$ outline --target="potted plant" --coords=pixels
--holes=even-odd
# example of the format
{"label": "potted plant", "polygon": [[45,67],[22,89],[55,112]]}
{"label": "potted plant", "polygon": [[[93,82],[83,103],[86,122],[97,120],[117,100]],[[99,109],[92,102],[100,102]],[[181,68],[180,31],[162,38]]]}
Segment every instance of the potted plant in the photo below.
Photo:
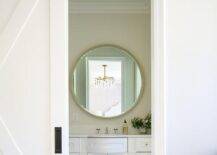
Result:
{"label": "potted plant", "polygon": [[146,134],[151,134],[151,114],[149,113],[144,120],[145,123],[144,126],[145,124]]}
{"label": "potted plant", "polygon": [[131,120],[132,126],[136,129],[137,129],[140,134],[151,134],[151,114],[149,114],[144,118],[135,117]]}
{"label": "potted plant", "polygon": [[144,119],[138,117],[134,117],[131,121],[133,127],[138,130],[140,134],[145,134],[146,130],[145,128]]}

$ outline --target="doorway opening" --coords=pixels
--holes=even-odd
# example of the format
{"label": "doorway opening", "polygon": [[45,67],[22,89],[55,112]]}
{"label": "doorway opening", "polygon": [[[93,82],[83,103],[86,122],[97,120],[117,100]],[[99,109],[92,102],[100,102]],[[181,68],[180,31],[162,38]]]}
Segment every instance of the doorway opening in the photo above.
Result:
{"label": "doorway opening", "polygon": [[[99,1],[95,0],[70,0],[69,3],[69,63],[69,121],[69,145],[74,146],[69,152],[72,153],[100,153],[134,153],[139,152],[151,154],[151,114],[152,110],[151,101],[151,10],[151,0],[118,0],[114,1],[108,0]],[[126,147],[122,148],[117,146],[110,146],[108,140],[117,140],[116,137],[120,140],[116,143],[120,143]],[[141,150],[137,148],[133,148],[133,145],[142,145],[147,142],[149,144]],[[100,147],[102,138],[102,134],[105,147],[111,147],[108,151],[104,146]],[[95,150],[88,147],[94,145],[97,143],[99,149]],[[83,143],[74,147],[75,142]],[[127,128],[127,135],[120,137],[126,134],[124,129]],[[144,122],[148,121],[149,126]],[[86,149],[79,149],[80,148],[88,148]]]}
{"label": "doorway opening", "polygon": [[[163,21],[164,17],[164,1],[159,0],[145,1],[139,1],[139,5],[126,0],[125,6],[121,6],[121,1],[118,5],[114,5],[117,1],[111,1],[107,3],[103,0],[104,5],[101,4],[96,0],[92,3],[84,0],[80,1],[67,0],[63,1],[51,2],[51,85],[51,119],[52,123],[51,128],[53,133],[53,127],[57,126],[61,126],[63,130],[63,149],[65,154],[69,154],[68,147],[69,138],[71,134],[85,133],[87,128],[83,127],[86,125],[88,126],[88,130],[97,132],[99,131],[93,123],[94,121],[90,120],[95,116],[87,112],[82,114],[90,123],[84,122],[83,126],[79,126],[77,123],[83,119],[78,111],[83,111],[79,106],[70,107],[72,105],[73,99],[68,89],[72,83],[70,74],[73,72],[73,67],[76,63],[74,59],[78,60],[81,55],[81,51],[85,52],[88,49],[97,45],[108,44],[118,46],[120,46],[123,51],[128,51],[135,59],[139,63],[144,63],[144,55],[140,57],[138,53],[145,50],[138,50],[137,47],[142,49],[144,41],[136,40],[135,37],[140,36],[144,37],[143,33],[139,33],[136,36],[135,32],[139,31],[142,24],[137,24],[135,16],[142,14],[139,18],[143,18],[140,22],[144,21],[144,14],[149,14],[147,19],[149,20],[149,32],[150,36],[148,44],[145,48],[150,48],[146,51],[149,51],[150,74],[150,103],[149,113],[151,110],[152,116],[152,147],[152,154],[162,155],[165,153],[164,130],[165,120],[164,113],[165,92],[164,87],[164,28],[165,26]],[[102,130],[105,124],[109,125],[110,129],[117,126],[117,124],[127,116],[127,112],[122,114],[118,118],[112,117],[108,124],[104,117],[96,117],[95,119],[100,122],[104,122],[103,126],[97,124]],[[145,10],[140,4],[146,2],[149,2],[149,9],[142,13],[140,12]],[[113,33],[101,31],[100,27],[109,30],[113,27],[110,25],[115,25],[117,29],[113,28]],[[134,111],[141,104],[141,98],[138,104],[130,110],[128,114]],[[67,96],[63,94],[69,94],[69,106],[67,100],[66,102]],[[65,107],[57,101],[63,101],[67,107]],[[64,82],[64,86],[60,81],[67,81],[68,77],[70,82]],[[106,38],[102,38],[106,35],[110,36],[110,39]],[[109,132],[109,128],[106,127],[104,131]],[[148,71],[146,69],[142,68],[142,72]],[[129,38],[133,41],[126,43]],[[63,95],[55,96],[58,92]],[[115,127],[113,133],[116,133],[117,129]],[[122,29],[128,29],[124,33]],[[67,35],[69,35],[69,42],[67,39]],[[149,75],[148,73],[141,73],[145,75]],[[129,18],[131,18],[132,22],[129,22]],[[96,29],[99,33],[94,33]],[[89,44],[84,40],[89,40]],[[71,128],[71,124],[73,124],[74,128]],[[69,6],[69,12],[66,6]],[[145,82],[145,87],[147,87],[147,83]],[[109,21],[113,19],[113,23]],[[73,45],[69,43],[73,41]],[[60,55],[59,51],[63,51]],[[135,7],[132,10],[131,6]],[[98,39],[102,42],[97,42]],[[120,126],[123,127],[125,123]],[[72,20],[69,19],[73,16]],[[61,42],[58,41],[62,38]],[[94,18],[90,17],[94,15]],[[130,29],[134,27],[132,31]]]}

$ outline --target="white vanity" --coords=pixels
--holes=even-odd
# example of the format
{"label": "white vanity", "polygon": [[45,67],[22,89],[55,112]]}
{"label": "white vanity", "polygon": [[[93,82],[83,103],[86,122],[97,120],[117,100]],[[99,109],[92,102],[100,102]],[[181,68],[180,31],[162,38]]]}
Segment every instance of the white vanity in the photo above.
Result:
{"label": "white vanity", "polygon": [[104,135],[98,134],[100,135],[91,135],[93,136],[87,135],[71,135],[70,138],[69,151],[70,149],[70,155],[105,155],[103,154],[112,155],[151,155],[151,136],[149,135]]}

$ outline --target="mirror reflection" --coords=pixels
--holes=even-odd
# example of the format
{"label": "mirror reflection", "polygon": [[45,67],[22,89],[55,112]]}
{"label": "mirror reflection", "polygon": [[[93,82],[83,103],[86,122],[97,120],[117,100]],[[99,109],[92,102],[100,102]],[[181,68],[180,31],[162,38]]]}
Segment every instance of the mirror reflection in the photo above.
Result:
{"label": "mirror reflection", "polygon": [[133,108],[140,94],[142,85],[142,81],[140,69],[138,64],[134,58],[126,51],[118,47],[113,46],[109,45],[110,46],[103,46],[97,47],[86,52],[78,61],[73,72],[72,79],[73,79],[72,88],[73,95],[77,103],[87,111],[92,114],[97,116],[106,117],[114,117],[126,112],[132,108]]}

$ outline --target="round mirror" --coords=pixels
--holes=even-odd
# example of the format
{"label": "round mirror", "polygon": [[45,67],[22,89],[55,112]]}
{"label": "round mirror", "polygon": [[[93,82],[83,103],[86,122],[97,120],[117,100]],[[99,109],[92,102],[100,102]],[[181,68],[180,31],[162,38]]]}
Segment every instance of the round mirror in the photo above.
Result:
{"label": "round mirror", "polygon": [[142,78],[140,68],[138,64],[134,58],[130,53],[123,49],[119,47],[109,45],[105,45],[90,49],[85,54],[81,56],[77,63],[71,76],[73,80],[71,89],[75,100],[77,104],[90,113],[96,116],[107,117],[112,117],[120,115],[127,112],[134,107],[141,93],[142,85]]}

